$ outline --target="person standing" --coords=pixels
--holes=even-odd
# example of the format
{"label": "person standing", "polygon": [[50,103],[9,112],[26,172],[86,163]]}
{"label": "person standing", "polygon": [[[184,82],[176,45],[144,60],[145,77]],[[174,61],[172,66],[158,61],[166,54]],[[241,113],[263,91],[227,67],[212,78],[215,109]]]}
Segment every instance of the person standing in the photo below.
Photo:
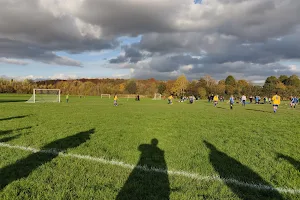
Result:
{"label": "person standing", "polygon": [[230,109],[233,109],[234,99],[233,95],[232,94],[229,100],[230,104]]}
{"label": "person standing", "polygon": [[67,94],[66,97],[66,103],[70,102],[69,101],[69,94]]}
{"label": "person standing", "polygon": [[253,98],[252,94],[249,98],[250,102],[251,104],[253,100]]}
{"label": "person standing", "polygon": [[114,97],[114,106],[118,106],[117,100],[118,100],[117,94],[115,94]]}
{"label": "person standing", "polygon": [[172,99],[173,101],[173,95],[171,94],[168,98],[168,104],[173,104]]}
{"label": "person standing", "polygon": [[276,93],[273,97],[272,99],[273,103],[273,109],[274,113],[276,113],[279,105],[280,105],[281,99],[282,98],[278,95],[277,91]]}
{"label": "person standing", "polygon": [[241,99],[242,101],[242,106],[245,106],[246,102],[246,98],[247,99],[245,95],[243,95]]}
{"label": "person standing", "polygon": [[295,104],[296,100],[295,97],[291,96],[290,101],[290,107],[293,108],[294,107],[295,109]]}
{"label": "person standing", "polygon": [[216,94],[213,98],[214,106],[215,108],[217,105],[219,100],[219,96],[217,95]]}

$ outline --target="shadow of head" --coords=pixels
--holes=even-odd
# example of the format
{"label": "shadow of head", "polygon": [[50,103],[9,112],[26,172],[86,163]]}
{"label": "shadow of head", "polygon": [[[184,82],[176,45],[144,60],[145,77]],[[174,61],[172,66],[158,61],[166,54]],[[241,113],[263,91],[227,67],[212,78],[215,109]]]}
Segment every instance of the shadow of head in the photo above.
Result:
{"label": "shadow of head", "polygon": [[216,150],[216,147],[210,143],[205,140],[203,140],[203,142],[206,146],[208,148],[211,150]]}
{"label": "shadow of head", "polygon": [[151,141],[151,145],[156,146],[158,145],[158,140],[155,138],[154,137]]}

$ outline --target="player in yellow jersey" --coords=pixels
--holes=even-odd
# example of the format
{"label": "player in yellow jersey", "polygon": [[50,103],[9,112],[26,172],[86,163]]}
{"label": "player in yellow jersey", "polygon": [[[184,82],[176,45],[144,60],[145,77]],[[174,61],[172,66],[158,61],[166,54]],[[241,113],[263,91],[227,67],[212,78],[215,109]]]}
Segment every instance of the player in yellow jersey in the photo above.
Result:
{"label": "player in yellow jersey", "polygon": [[69,100],[69,94],[67,94],[66,97],[66,101],[68,104]]}
{"label": "player in yellow jersey", "polygon": [[118,106],[117,100],[118,100],[117,94],[115,94],[114,97],[114,106]]}
{"label": "player in yellow jersey", "polygon": [[173,97],[171,94],[168,98],[168,104],[174,104],[172,103]]}
{"label": "player in yellow jersey", "polygon": [[219,99],[218,95],[216,95],[213,97],[214,107],[216,107],[217,106]]}
{"label": "player in yellow jersey", "polygon": [[273,109],[274,113],[276,113],[279,105],[280,105],[281,98],[277,93],[276,91],[276,95],[274,95],[272,99],[273,103]]}

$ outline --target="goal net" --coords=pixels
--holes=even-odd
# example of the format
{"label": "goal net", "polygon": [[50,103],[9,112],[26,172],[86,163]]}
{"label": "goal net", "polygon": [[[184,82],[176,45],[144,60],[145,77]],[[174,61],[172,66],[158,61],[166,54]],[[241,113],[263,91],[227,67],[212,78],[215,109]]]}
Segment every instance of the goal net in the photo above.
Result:
{"label": "goal net", "polygon": [[59,103],[60,101],[60,89],[33,89],[33,94],[31,98],[26,102],[29,103],[46,102],[55,102]]}
{"label": "goal net", "polygon": [[158,93],[155,93],[154,96],[155,97],[151,100],[161,100],[161,97],[162,95]]}
{"label": "goal net", "polygon": [[101,94],[101,98],[104,98],[105,97],[110,99],[111,95],[109,94]]}

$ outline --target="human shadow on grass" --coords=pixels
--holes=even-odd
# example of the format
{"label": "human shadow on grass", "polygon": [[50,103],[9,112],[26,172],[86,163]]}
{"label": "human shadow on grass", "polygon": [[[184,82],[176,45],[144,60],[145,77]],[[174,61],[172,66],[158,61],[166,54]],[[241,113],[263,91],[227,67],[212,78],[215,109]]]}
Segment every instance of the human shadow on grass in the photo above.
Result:
{"label": "human shadow on grass", "polygon": [[2,143],[8,142],[15,139],[19,138],[21,135],[22,134],[18,134],[18,135],[7,137],[1,138],[0,141]]}
{"label": "human shadow on grass", "polygon": [[226,108],[222,107],[217,107],[215,108],[227,110]]}
{"label": "human shadow on grass", "polygon": [[0,119],[0,121],[10,120],[14,119],[18,119],[23,118],[30,116],[31,115],[23,115],[21,116],[17,116],[5,118]]}
{"label": "human shadow on grass", "polygon": [[137,164],[129,176],[127,180],[115,199],[120,200],[135,200],[146,199],[157,200],[155,199],[164,200],[168,200],[170,193],[170,187],[168,175],[167,170],[167,165],[164,156],[164,151],[157,147],[158,143],[158,139],[152,139],[150,144],[142,144],[137,148],[141,153],[139,160]]}
{"label": "human shadow on grass", "polygon": [[[215,146],[208,142],[204,140],[203,142],[210,151],[209,158],[211,163],[214,168],[219,174],[220,178],[222,178],[223,182],[241,199],[247,200],[268,199],[284,199],[277,190],[276,190],[267,182],[259,175],[248,167],[221,151],[218,150]],[[266,188],[252,188],[246,185],[250,184],[263,185],[268,187]],[[244,185],[238,184],[235,180],[245,183]]]}
{"label": "human shadow on grass", "polygon": [[19,131],[28,129],[33,128],[31,126],[29,127],[20,128],[16,129],[10,130],[1,131],[0,129],[0,136],[10,134],[14,132],[15,131]]}
{"label": "human shadow on grass", "polygon": [[255,109],[245,109],[245,110],[258,112],[269,113],[274,113],[271,111],[257,110]]}
{"label": "human shadow on grass", "polygon": [[25,102],[28,100],[6,100],[2,99],[2,101],[0,98],[0,103],[12,103],[21,102]]}
{"label": "human shadow on grass", "polygon": [[52,142],[42,147],[41,151],[34,153],[20,160],[13,164],[9,165],[5,167],[0,170],[0,190],[1,190],[8,185],[14,181],[22,178],[26,178],[29,174],[39,167],[49,162],[58,156],[60,152],[63,152],[70,148],[74,148],[84,143],[90,139],[90,135],[94,133],[96,129],[90,129],[90,130],[83,132],[78,133],[74,135],[61,139]]}
{"label": "human shadow on grass", "polygon": [[287,161],[292,165],[300,172],[300,161],[298,161],[293,158],[289,156],[284,155],[280,153],[278,153],[277,156],[277,158],[281,158],[286,160]]}

